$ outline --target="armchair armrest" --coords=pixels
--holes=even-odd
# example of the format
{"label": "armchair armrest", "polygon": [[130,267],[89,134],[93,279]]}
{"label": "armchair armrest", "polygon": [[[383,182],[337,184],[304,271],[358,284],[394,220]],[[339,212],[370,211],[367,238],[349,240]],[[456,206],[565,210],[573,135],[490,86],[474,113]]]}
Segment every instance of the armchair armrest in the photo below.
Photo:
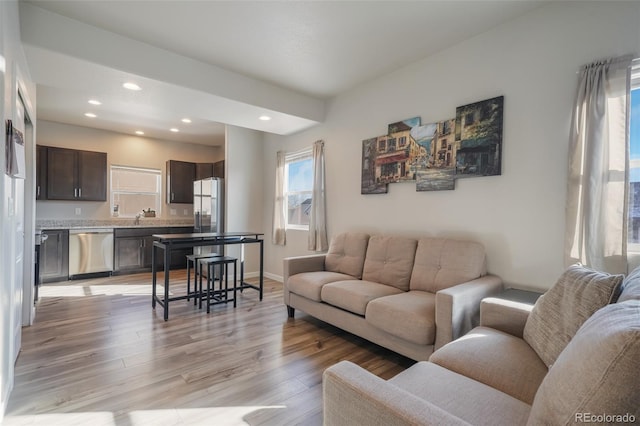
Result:
{"label": "armchair armrest", "polygon": [[286,285],[288,278],[293,275],[305,272],[323,271],[326,254],[318,254],[316,255],[301,256],[284,258],[283,261],[283,283]]}
{"label": "armchair armrest", "polygon": [[523,303],[497,298],[487,298],[481,301],[480,312],[480,325],[499,330],[510,334],[516,337],[522,338],[524,329],[528,316],[533,308],[532,304]]}
{"label": "armchair armrest", "polygon": [[436,317],[436,334],[434,350],[464,335],[479,323],[480,305],[482,299],[496,294],[502,291],[503,285],[501,278],[494,275],[486,275],[474,280],[451,287],[437,292],[435,309]]}
{"label": "armchair armrest", "polygon": [[342,361],[327,369],[323,374],[323,414],[325,426],[359,425],[385,426],[390,425],[468,425],[465,421],[422,399],[370,373],[366,370],[348,361]]}

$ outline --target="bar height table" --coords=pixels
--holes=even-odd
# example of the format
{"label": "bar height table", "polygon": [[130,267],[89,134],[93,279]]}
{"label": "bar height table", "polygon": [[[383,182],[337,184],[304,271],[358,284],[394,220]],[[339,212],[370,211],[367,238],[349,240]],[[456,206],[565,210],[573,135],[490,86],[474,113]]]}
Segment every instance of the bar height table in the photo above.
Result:
{"label": "bar height table", "polygon": [[[168,321],[169,307],[169,302],[188,298],[188,295],[169,298],[170,268],[171,253],[173,249],[179,249],[203,246],[220,246],[242,244],[259,244],[259,258],[260,262],[259,273],[259,286],[244,282],[244,249],[240,261],[240,283],[237,289],[242,290],[246,288],[254,289],[259,291],[259,299],[263,300],[263,285],[264,281],[263,268],[264,234],[256,232],[224,232],[220,233],[198,233],[176,234],[156,234],[152,236],[154,240],[152,252],[152,308],[155,309],[157,303],[164,308],[164,320]],[[158,297],[156,289],[157,281],[156,250],[163,250],[164,268],[164,298]]]}

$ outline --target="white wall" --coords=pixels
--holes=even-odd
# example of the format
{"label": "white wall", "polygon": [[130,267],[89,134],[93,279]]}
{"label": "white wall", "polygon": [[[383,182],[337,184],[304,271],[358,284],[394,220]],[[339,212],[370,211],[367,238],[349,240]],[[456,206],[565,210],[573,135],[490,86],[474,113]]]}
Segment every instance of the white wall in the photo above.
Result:
{"label": "white wall", "polygon": [[[5,143],[0,143],[0,242],[0,302],[0,339],[2,346],[0,353],[0,422],[3,417],[9,394],[13,386],[15,358],[19,350],[23,302],[23,286],[32,286],[33,273],[23,274],[21,264],[33,264],[33,234],[24,235],[25,230],[33,230],[33,205],[26,212],[24,200],[27,195],[33,195],[33,174],[34,152],[32,147],[26,146],[27,178],[18,182],[5,174]],[[23,97],[28,115],[35,120],[35,87],[31,80],[20,40],[20,36],[17,1],[1,1],[0,6],[0,92],[3,100],[0,104],[0,116],[2,120],[3,142],[5,131],[5,120],[10,119],[17,122],[23,117],[18,114],[18,92]],[[32,299],[25,302],[32,304]],[[25,297],[32,296],[29,292]]]}
{"label": "white wall", "polygon": [[[226,197],[225,220],[225,230],[232,232],[263,232],[263,212],[264,200],[262,190],[264,151],[263,133],[257,131],[226,125],[225,140],[226,161],[225,166],[225,187]],[[257,244],[247,244],[245,248],[245,269],[251,277],[259,270],[259,248]],[[239,247],[235,246],[227,246],[227,254],[239,258],[240,254]]]}
{"label": "white wall", "polygon": [[[564,212],[569,125],[579,66],[600,58],[640,52],[640,4],[628,2],[555,2],[360,87],[335,99],[329,104],[325,124],[291,137],[266,136],[264,193],[266,200],[273,200],[275,157],[279,149],[296,150],[318,139],[326,140],[328,230],[331,236],[347,230],[362,230],[379,233],[442,236],[475,240],[484,244],[488,255],[488,270],[501,276],[508,285],[526,288],[549,289],[563,269]],[[391,184],[386,195],[360,195],[361,141],[385,133],[388,123],[420,115],[424,124],[455,117],[455,107],[504,94],[503,172],[501,176],[459,180],[454,191],[416,192],[414,183]],[[267,271],[282,275],[282,257],[306,253],[306,233],[289,232],[287,247],[267,246]],[[270,230],[273,202],[267,201],[264,214],[265,228]]]}
{"label": "white wall", "polygon": [[[165,188],[166,176],[166,161],[170,159],[175,160],[195,162],[215,162],[224,159],[224,149],[220,147],[180,143],[119,133],[41,120],[38,123],[38,145],[61,147],[92,151],[107,152],[107,166],[115,165],[153,168],[163,170],[163,192]],[[37,219],[109,219],[111,215],[109,199],[105,202],[37,201]],[[161,217],[167,219],[185,218],[192,217],[194,207],[190,204],[168,204],[164,203]],[[75,216],[75,207],[81,207],[81,215]],[[177,214],[171,215],[170,209],[174,209]]]}

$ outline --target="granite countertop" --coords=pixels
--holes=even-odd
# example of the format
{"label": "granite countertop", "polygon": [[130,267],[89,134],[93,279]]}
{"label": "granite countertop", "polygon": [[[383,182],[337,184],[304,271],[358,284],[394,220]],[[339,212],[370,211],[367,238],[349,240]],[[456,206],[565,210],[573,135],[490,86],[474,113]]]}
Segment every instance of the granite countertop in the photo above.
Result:
{"label": "granite countertop", "polygon": [[175,227],[193,227],[193,219],[169,219],[147,218],[140,218],[137,224],[135,219],[114,219],[104,220],[78,220],[56,219],[50,219],[36,220],[36,229],[101,229],[124,228]]}

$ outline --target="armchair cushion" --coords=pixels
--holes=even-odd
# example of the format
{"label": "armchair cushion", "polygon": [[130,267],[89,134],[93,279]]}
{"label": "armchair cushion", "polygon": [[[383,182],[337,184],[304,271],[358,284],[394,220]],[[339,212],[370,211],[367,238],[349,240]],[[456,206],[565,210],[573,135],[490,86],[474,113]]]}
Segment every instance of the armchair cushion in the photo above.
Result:
{"label": "armchair cushion", "polygon": [[416,240],[402,237],[380,236],[372,236],[369,241],[366,258],[364,264],[363,279],[369,281],[383,284],[395,287],[403,291],[409,290],[409,283],[413,266],[417,242]]}
{"label": "armchair cushion", "polygon": [[[568,424],[585,422],[584,415],[626,415],[640,420],[640,301],[632,300],[626,302],[609,305],[601,309],[585,322],[558,358],[541,384],[532,407],[529,425],[546,424]],[[630,421],[619,419],[603,419],[598,423],[624,423]]]}
{"label": "armchair cushion", "polygon": [[475,242],[436,238],[421,238],[418,243],[410,284],[411,290],[421,290],[435,293],[443,289],[465,282],[470,281],[486,274],[485,261],[485,252],[482,245]]}
{"label": "armchair cushion", "polygon": [[623,279],[623,275],[611,275],[591,270],[581,265],[577,264],[569,267],[562,275],[552,288],[539,298],[527,320],[523,334],[524,338],[548,367],[552,365],[583,323],[595,312],[612,301]]}
{"label": "armchair cushion", "polygon": [[368,323],[382,330],[411,342],[422,345],[433,344],[435,339],[435,294],[421,291],[411,291],[372,300],[366,307],[365,317]]}
{"label": "armchair cushion", "polygon": [[546,366],[524,340],[507,333],[485,327],[477,327],[468,334],[440,348],[431,355],[429,361],[492,387],[528,404],[532,404],[537,390],[548,371]]}
{"label": "armchair cushion", "polygon": [[419,362],[389,380],[389,383],[434,405],[474,425],[503,425],[508,426],[525,424],[530,412],[530,406],[521,401],[506,394],[462,375],[448,370],[438,365],[428,362]]}
{"label": "armchair cushion", "polygon": [[327,254],[325,260],[325,270],[350,275],[358,279],[362,277],[363,266],[369,239],[369,235],[364,233],[348,232],[336,236],[332,240]]}
{"label": "armchair cushion", "polygon": [[634,269],[631,273],[626,276],[622,284],[621,289],[621,294],[618,299],[618,302],[622,302],[628,300],[640,300],[640,267]]}

